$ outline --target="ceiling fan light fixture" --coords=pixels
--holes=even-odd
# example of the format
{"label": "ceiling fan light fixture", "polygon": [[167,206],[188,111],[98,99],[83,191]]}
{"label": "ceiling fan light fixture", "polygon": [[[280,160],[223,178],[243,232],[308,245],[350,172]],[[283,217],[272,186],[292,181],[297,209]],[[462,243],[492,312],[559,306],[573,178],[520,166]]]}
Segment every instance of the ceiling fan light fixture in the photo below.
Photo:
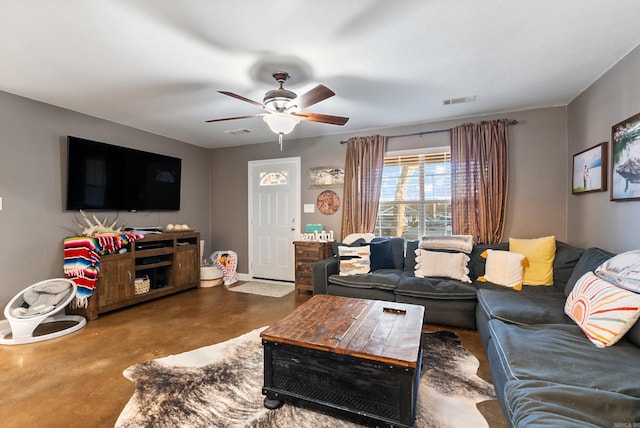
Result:
{"label": "ceiling fan light fixture", "polygon": [[284,83],[290,78],[289,73],[282,71],[276,71],[271,75],[280,84],[278,89],[267,91],[262,104],[237,94],[227,91],[217,91],[222,94],[253,105],[268,111],[269,113],[256,114],[207,120],[206,123],[211,123],[231,120],[261,117],[273,132],[278,135],[279,144],[282,151],[283,136],[292,132],[297,124],[302,120],[312,122],[329,124],[342,126],[348,121],[348,117],[335,116],[301,111],[335,95],[333,91],[324,85],[320,84],[298,97],[295,93],[284,88]]}
{"label": "ceiling fan light fixture", "polygon": [[267,115],[263,117],[264,122],[268,125],[272,132],[279,134],[288,134],[293,131],[295,127],[301,120],[295,116],[285,113],[273,113]]}

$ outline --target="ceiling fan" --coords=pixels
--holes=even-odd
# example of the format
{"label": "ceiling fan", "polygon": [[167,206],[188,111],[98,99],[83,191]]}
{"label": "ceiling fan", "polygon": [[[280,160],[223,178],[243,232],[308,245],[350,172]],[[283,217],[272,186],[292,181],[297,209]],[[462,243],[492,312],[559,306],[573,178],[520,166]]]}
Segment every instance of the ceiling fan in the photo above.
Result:
{"label": "ceiling fan", "polygon": [[266,113],[207,120],[207,123],[258,117],[262,117],[273,132],[279,135],[279,140],[281,151],[283,135],[290,133],[300,121],[306,121],[323,123],[341,126],[348,122],[348,117],[330,115],[301,111],[335,95],[334,91],[323,85],[319,85],[298,97],[296,93],[284,88],[284,84],[290,77],[289,72],[277,71],[272,74],[273,78],[279,83],[279,88],[267,91],[262,104],[234,93],[226,91],[217,91],[220,93],[254,105],[267,111]]}

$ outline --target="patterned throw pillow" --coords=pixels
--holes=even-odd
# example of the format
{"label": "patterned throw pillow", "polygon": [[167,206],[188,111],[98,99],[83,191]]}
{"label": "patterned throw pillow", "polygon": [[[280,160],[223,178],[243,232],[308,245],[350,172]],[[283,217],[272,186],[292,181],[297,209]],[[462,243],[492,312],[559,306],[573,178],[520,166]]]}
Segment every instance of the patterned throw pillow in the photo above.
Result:
{"label": "patterned throw pillow", "polygon": [[469,276],[469,269],[467,265],[470,259],[469,256],[463,253],[454,253],[431,251],[420,249],[415,250],[416,258],[416,264],[414,273],[416,277],[422,278],[427,277],[445,277],[459,280],[464,282],[471,283]]}
{"label": "patterned throw pillow", "polygon": [[619,254],[611,258],[598,267],[595,271],[596,275],[625,289],[640,293],[640,250],[634,250]]}
{"label": "patterned throw pillow", "polygon": [[486,259],[485,275],[477,278],[478,281],[485,282],[490,282],[499,285],[513,288],[515,290],[522,290],[523,270],[528,264],[527,258],[522,254],[506,251],[487,249],[480,255]]}
{"label": "patterned throw pillow", "polygon": [[634,324],[640,316],[640,295],[623,289],[598,277],[592,272],[588,272],[579,279],[566,301],[564,310],[567,315],[577,323],[590,341],[600,348],[615,344]]}
{"label": "patterned throw pillow", "polygon": [[368,244],[364,246],[338,246],[338,252],[340,260],[339,271],[339,275],[346,276],[360,274],[365,274],[370,272],[370,248]]}
{"label": "patterned throw pillow", "polygon": [[534,239],[521,239],[509,238],[509,250],[524,255],[527,259],[530,265],[523,270],[523,285],[543,285],[548,286],[553,285],[554,280],[553,275],[553,264],[555,257],[556,245],[555,236],[550,236]]}

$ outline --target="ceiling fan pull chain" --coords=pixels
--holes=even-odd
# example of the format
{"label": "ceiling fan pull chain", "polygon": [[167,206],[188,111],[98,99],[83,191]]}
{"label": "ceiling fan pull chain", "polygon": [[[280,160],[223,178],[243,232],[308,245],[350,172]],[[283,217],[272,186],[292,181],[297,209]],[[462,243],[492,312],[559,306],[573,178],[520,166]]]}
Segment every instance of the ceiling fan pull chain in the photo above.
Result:
{"label": "ceiling fan pull chain", "polygon": [[278,135],[279,137],[279,141],[280,149],[282,152],[283,148],[283,135],[284,135],[283,133],[279,133]]}

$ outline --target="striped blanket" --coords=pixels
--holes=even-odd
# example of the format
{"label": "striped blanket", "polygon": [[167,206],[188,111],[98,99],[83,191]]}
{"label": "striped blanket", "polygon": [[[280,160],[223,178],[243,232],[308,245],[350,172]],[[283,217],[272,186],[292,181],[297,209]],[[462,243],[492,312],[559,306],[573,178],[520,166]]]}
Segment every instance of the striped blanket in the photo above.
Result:
{"label": "striped blanket", "polygon": [[116,252],[126,245],[130,242],[143,237],[142,235],[126,234],[104,234],[91,237],[69,237],[64,240],[64,264],[63,266],[65,275],[76,283],[77,287],[76,297],[71,304],[73,308],[87,307],[88,299],[92,294],[98,278],[100,266],[100,256]]}

